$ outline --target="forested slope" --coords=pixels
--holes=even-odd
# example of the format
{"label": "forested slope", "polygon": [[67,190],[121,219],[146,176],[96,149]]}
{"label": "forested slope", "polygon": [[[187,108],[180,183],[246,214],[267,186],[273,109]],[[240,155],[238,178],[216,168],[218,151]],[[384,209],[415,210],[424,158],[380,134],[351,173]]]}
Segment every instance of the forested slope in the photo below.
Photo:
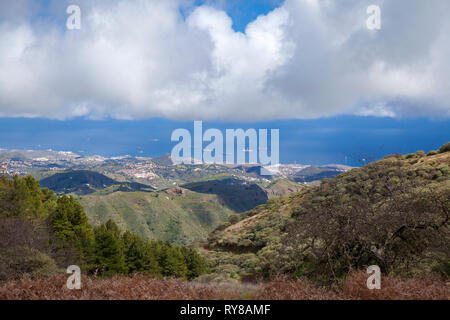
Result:
{"label": "forested slope", "polygon": [[389,156],[360,168],[354,169],[331,179],[324,179],[320,185],[277,200],[273,200],[246,213],[230,217],[229,221],[216,229],[209,237],[209,251],[204,252],[212,269],[222,277],[248,273],[266,275],[280,272],[308,276],[326,281],[338,279],[347,273],[350,268],[359,269],[372,264],[378,264],[385,274],[415,275],[435,271],[447,277],[450,271],[450,239],[449,235],[450,195],[450,144],[446,143],[439,151],[431,152],[427,155],[420,151],[413,154]]}
{"label": "forested slope", "polygon": [[48,276],[64,272],[69,265],[79,265],[84,273],[100,276],[125,275],[140,273],[156,276],[174,277],[188,279],[192,279],[206,271],[204,262],[194,249],[174,246],[158,241],[146,241],[128,231],[122,233],[114,222],[110,220],[103,224],[94,227],[89,223],[83,208],[72,196],[58,196],[52,191],[40,188],[39,184],[32,176],[7,178],[3,175],[0,179],[0,280],[17,279],[26,276]]}

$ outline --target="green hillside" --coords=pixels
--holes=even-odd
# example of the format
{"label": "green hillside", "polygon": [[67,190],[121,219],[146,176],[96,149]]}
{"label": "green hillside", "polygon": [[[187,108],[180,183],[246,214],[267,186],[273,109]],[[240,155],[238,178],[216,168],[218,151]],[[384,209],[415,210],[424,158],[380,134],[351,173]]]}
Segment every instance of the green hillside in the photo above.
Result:
{"label": "green hillside", "polygon": [[450,204],[450,153],[448,145],[437,152],[431,152],[427,155],[420,151],[414,154],[389,156],[360,168],[356,168],[331,179],[324,179],[319,186],[306,188],[300,192],[281,198],[272,200],[245,213],[232,217],[209,235],[208,250],[204,250],[204,254],[208,259],[209,265],[219,278],[258,273],[267,275],[281,272],[312,277],[316,279],[337,279],[345,275],[349,268],[358,269],[371,264],[378,264],[384,273],[406,275],[435,271],[448,277],[450,270],[450,236],[449,232]]}
{"label": "green hillside", "polygon": [[179,187],[158,192],[115,192],[108,194],[95,193],[90,195],[83,196],[78,199],[86,211],[91,223],[96,224],[112,219],[123,230],[129,230],[147,239],[156,239],[184,243],[206,239],[208,233],[234,213],[218,195],[200,193]]}
{"label": "green hillside", "polygon": [[281,179],[261,184],[235,178],[229,175],[220,175],[184,185],[155,192],[123,192],[115,186],[99,190],[92,194],[80,196],[79,200],[85,209],[91,223],[96,224],[105,222],[112,218],[122,230],[129,230],[147,239],[154,239],[182,243],[189,243],[195,241],[206,241],[208,234],[232,215],[249,210],[259,205],[266,203],[269,198],[294,192],[304,188],[300,184],[290,181]]}
{"label": "green hillside", "polygon": [[302,190],[302,189],[306,187],[303,185],[288,179],[278,179],[271,181],[266,185],[263,186],[264,189],[269,199],[278,198],[289,194],[298,192]]}
{"label": "green hillside", "polygon": [[243,212],[251,209],[258,205],[266,203],[268,197],[265,191],[261,187],[254,183],[252,183],[232,177],[224,176],[219,178],[185,184],[183,187],[192,191],[205,194],[216,194],[227,207],[236,212]]}

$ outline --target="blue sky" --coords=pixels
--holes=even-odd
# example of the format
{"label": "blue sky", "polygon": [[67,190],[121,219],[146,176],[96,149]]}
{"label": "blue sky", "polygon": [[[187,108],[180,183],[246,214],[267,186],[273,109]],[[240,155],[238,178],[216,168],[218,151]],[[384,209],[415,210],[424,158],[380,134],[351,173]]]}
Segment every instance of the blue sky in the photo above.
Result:
{"label": "blue sky", "polygon": [[[205,127],[224,128],[280,128],[280,162],[357,164],[355,158],[364,153],[379,157],[392,153],[435,149],[450,139],[450,43],[450,1],[436,0],[432,6],[421,0],[406,1],[354,0],[335,2],[304,0],[169,0],[128,0],[69,1],[63,0],[19,0],[12,3],[0,1],[0,147],[66,150],[88,154],[157,156],[171,151],[170,133],[177,128],[191,128],[194,120],[203,120]],[[81,30],[66,30],[66,7],[76,2],[81,8]],[[371,4],[381,5],[381,30],[368,30],[366,7]]]}
{"label": "blue sky", "polygon": [[[240,32],[244,32],[247,24],[255,20],[259,16],[263,14],[264,15],[268,13],[279,6],[283,1],[281,0],[233,0],[229,1],[224,1],[216,2],[219,6],[226,11],[228,15],[232,18],[233,22],[233,29]],[[201,4],[208,3],[207,1],[198,1],[197,4]]]}

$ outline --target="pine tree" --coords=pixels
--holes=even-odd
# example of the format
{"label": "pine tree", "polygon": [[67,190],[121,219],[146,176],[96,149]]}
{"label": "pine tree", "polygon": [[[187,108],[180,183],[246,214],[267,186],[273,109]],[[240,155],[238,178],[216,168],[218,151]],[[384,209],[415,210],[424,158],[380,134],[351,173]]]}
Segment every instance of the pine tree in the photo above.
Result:
{"label": "pine tree", "polygon": [[31,176],[20,178],[17,174],[11,180],[3,175],[0,179],[0,215],[4,217],[19,217],[27,219],[34,218],[39,218],[43,214],[41,196],[41,192],[38,181]]}
{"label": "pine tree", "polygon": [[56,242],[55,244],[57,249],[62,250],[66,250],[73,247],[76,251],[76,261],[72,262],[83,265],[86,269],[94,261],[94,234],[91,226],[88,222],[86,215],[81,205],[71,196],[62,196],[56,200],[56,207],[53,213],[49,216],[49,220]]}
{"label": "pine tree", "polygon": [[143,273],[151,275],[156,276],[161,274],[161,269],[158,263],[155,250],[150,246],[141,238],[139,236],[135,235],[128,231],[126,231],[122,237],[123,241],[126,260],[126,264],[129,270],[129,273]]}
{"label": "pine tree", "polygon": [[187,279],[187,269],[183,255],[180,249],[172,247],[169,243],[162,246],[160,258],[160,264],[162,268],[163,276],[170,277],[180,278]]}
{"label": "pine tree", "polygon": [[182,246],[181,251],[184,257],[186,266],[187,266],[187,279],[190,280],[194,279],[208,271],[207,270],[207,267],[204,259],[193,249],[183,247]]}
{"label": "pine tree", "polygon": [[[115,230],[109,229],[106,225],[102,225],[95,229],[95,261],[98,269],[103,275],[110,276],[116,274],[127,274],[128,270],[125,259],[123,244],[121,237],[116,237]],[[110,228],[113,224],[109,224]]]}

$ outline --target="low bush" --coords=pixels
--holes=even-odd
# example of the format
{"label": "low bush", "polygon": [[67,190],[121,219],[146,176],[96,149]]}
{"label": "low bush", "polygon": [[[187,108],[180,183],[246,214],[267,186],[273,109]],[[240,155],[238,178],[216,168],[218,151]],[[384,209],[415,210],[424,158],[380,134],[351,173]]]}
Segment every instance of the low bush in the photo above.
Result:
{"label": "low bush", "polygon": [[152,278],[141,275],[135,275],[131,277],[115,277],[107,279],[98,279],[90,277],[82,277],[82,290],[70,290],[66,288],[66,276],[54,276],[50,278],[28,279],[17,280],[0,283],[0,300],[62,299],[67,300],[124,300],[203,300],[207,299],[218,300],[246,299],[261,300],[336,300],[340,299],[351,300],[424,300],[450,300],[450,286],[441,280],[430,277],[407,279],[396,277],[382,277],[380,290],[369,290],[366,285],[368,275],[363,271],[350,273],[342,282],[331,287],[321,287],[306,279],[292,280],[286,277],[278,277],[269,282],[254,284],[208,282],[210,283],[190,282],[173,279]]}
{"label": "low bush", "polygon": [[23,247],[24,248],[4,249],[0,249],[0,280],[13,279],[18,279],[25,276],[32,277],[48,277],[55,274],[59,271],[57,266],[54,260],[46,254],[34,249]]}

